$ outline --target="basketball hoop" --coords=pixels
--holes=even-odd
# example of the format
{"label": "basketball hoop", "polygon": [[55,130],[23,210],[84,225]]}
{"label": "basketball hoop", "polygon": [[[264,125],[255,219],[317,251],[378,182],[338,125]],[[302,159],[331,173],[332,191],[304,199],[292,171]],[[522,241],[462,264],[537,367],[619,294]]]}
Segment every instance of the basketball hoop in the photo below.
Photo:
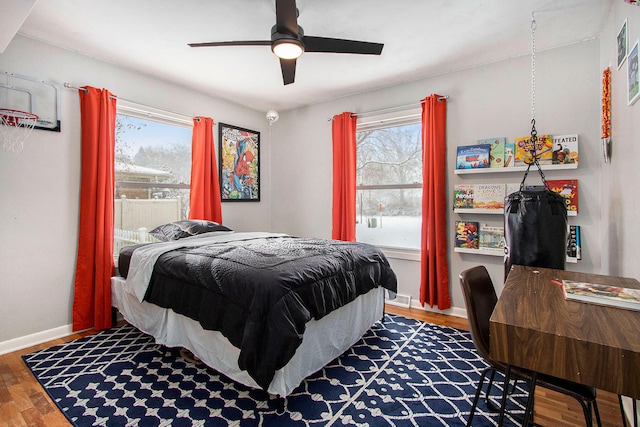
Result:
{"label": "basketball hoop", "polygon": [[0,108],[0,135],[5,151],[10,151],[16,154],[22,151],[24,142],[30,134],[39,118],[36,114],[19,110]]}

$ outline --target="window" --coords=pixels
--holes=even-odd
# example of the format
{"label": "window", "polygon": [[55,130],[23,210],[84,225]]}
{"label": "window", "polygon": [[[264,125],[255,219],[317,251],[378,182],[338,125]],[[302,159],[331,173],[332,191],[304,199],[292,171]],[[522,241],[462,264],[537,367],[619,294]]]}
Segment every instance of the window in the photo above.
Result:
{"label": "window", "polygon": [[384,247],[420,250],[421,238],[422,161],[420,113],[400,114],[396,113],[396,118],[371,119],[366,123],[358,122],[356,141],[357,147],[356,186],[356,240]]}
{"label": "window", "polygon": [[146,233],[159,225],[188,218],[189,194],[191,167],[191,150],[192,128],[190,119],[177,120],[173,117],[155,114],[146,111],[142,115],[141,110],[128,108],[126,103],[124,107],[118,106],[118,113],[116,118],[114,248],[116,256],[123,246],[155,240]]}

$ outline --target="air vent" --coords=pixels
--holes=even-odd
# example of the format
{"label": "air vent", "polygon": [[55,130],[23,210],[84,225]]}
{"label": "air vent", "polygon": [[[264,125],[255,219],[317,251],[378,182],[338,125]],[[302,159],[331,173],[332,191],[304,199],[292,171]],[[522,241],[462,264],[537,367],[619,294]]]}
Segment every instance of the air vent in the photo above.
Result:
{"label": "air vent", "polygon": [[411,296],[409,295],[397,294],[395,299],[389,299],[385,296],[385,303],[388,304],[402,307],[406,308],[410,308],[411,304]]}

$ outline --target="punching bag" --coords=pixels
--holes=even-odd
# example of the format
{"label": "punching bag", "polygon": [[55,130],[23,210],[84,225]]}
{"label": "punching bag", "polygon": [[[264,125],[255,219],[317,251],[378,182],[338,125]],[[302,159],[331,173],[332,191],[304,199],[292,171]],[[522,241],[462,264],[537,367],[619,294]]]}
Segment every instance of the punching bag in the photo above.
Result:
{"label": "punching bag", "polygon": [[532,163],[529,164],[518,191],[510,194],[505,199],[504,222],[505,244],[505,281],[512,264],[560,269],[565,269],[567,234],[567,212],[565,199],[556,192],[551,191],[544,177],[537,159],[533,163],[537,166],[544,185],[530,190],[525,190],[525,181]]}

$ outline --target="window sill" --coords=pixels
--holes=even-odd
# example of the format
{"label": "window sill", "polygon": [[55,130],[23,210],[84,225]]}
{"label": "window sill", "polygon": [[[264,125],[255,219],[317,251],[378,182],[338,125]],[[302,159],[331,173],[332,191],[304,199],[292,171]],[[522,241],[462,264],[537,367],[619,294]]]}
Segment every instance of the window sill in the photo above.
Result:
{"label": "window sill", "polygon": [[420,250],[403,248],[378,246],[380,248],[387,258],[400,259],[412,261],[420,261]]}

